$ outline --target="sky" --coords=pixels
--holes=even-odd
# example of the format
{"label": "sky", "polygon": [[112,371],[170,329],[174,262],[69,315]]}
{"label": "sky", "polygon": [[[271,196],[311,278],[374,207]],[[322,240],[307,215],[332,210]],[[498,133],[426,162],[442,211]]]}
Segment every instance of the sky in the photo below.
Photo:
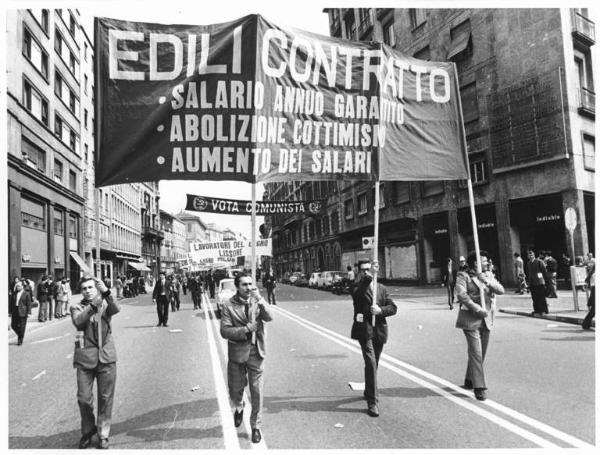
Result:
{"label": "sky", "polygon": [[[327,14],[323,12],[323,7],[316,2],[300,2],[228,1],[211,2],[219,8],[210,7],[210,2],[202,1],[190,2],[177,0],[173,2],[138,1],[118,2],[109,1],[99,2],[78,2],[77,7],[81,14],[83,26],[87,28],[88,36],[93,37],[93,16],[99,16],[143,22],[194,24],[203,25],[230,21],[249,14],[260,14],[277,25],[290,26],[325,35],[329,34]],[[160,181],[160,208],[174,215],[184,209],[186,202],[186,194],[219,197],[233,199],[251,200],[251,185],[243,182],[223,181]],[[251,239],[251,225],[249,216],[237,215],[226,215],[202,213],[200,218],[207,223],[215,223],[222,227],[228,227]],[[257,199],[261,201],[264,190],[263,184],[258,183],[256,190]],[[264,222],[264,218],[259,216],[257,220],[257,226]]]}

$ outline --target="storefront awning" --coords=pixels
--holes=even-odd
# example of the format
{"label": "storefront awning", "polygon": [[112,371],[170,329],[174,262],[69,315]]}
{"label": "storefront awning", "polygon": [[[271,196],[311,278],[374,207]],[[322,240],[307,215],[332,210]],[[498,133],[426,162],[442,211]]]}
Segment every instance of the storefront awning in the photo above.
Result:
{"label": "storefront awning", "polygon": [[82,271],[82,272],[87,273],[92,273],[92,272],[87,265],[83,259],[79,256],[77,252],[71,251],[70,250],[70,255],[75,261]]}
{"label": "storefront awning", "polygon": [[141,271],[152,271],[146,265],[142,263],[130,262],[129,261],[128,265],[136,270]]}

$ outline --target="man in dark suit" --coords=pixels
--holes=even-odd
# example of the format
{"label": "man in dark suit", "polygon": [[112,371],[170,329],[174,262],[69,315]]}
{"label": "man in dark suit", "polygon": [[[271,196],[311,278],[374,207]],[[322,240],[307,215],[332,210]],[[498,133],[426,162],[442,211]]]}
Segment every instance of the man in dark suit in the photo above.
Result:
{"label": "man in dark suit", "polygon": [[263,285],[267,291],[267,301],[271,304],[276,305],[276,301],[275,297],[274,290],[276,286],[276,279],[271,268],[269,271],[265,275],[263,279]]}
{"label": "man in dark suit", "polygon": [[159,277],[154,287],[152,298],[157,307],[158,321],[157,327],[160,326],[168,327],[168,321],[169,303],[172,298],[172,293],[171,282],[165,278],[165,272],[160,272]]}
{"label": "man in dark suit", "polygon": [[[397,308],[384,286],[378,283],[376,290],[376,301],[373,303],[373,273],[377,273],[378,265],[375,260],[372,267],[370,260],[359,260],[358,265],[358,275],[357,280],[351,290],[354,308],[354,319],[351,332],[351,338],[359,341],[364,359],[365,388],[364,395],[367,401],[369,415],[376,418],[379,414],[378,403],[377,372],[378,362],[384,345],[387,341],[388,333],[386,317],[396,314]],[[375,317],[375,324],[373,327],[373,317]]]}
{"label": "man in dark suit", "polygon": [[[79,449],[86,449],[91,445],[93,436],[97,433],[99,439],[98,448],[103,449],[108,449],[108,439],[111,425],[112,409],[116,379],[116,351],[112,335],[111,324],[112,316],[120,311],[120,307],[116,300],[111,296],[111,292],[101,280],[90,275],[86,275],[81,279],[80,286],[83,298],[80,303],[71,306],[71,318],[74,326],[79,332],[75,347],[73,359],[73,365],[77,370],[77,400],[80,410],[82,436],[79,443]],[[97,381],[98,409],[97,423],[94,414],[94,400],[93,391],[94,381]]]}
{"label": "man in dark suit", "polygon": [[18,281],[15,285],[12,295],[11,310],[11,326],[17,335],[18,339],[18,345],[22,345],[25,333],[28,315],[31,313],[32,300],[31,293],[26,290],[22,282]]}
{"label": "man in dark suit", "polygon": [[233,280],[238,292],[222,306],[222,313],[220,333],[222,337],[228,340],[228,385],[231,402],[235,408],[234,417],[234,423],[237,428],[242,423],[244,406],[243,397],[244,388],[249,381],[252,410],[250,421],[252,432],[252,442],[257,443],[261,441],[262,437],[260,430],[262,405],[263,371],[263,364],[266,351],[265,347],[266,333],[264,322],[273,320],[269,304],[261,297],[253,283],[252,276],[241,273]]}
{"label": "man in dark suit", "polygon": [[210,298],[214,299],[215,295],[215,291],[216,279],[212,269],[208,273],[206,281],[210,294]]}
{"label": "man in dark suit", "polygon": [[442,271],[442,281],[443,285],[447,288],[448,300],[449,309],[453,310],[455,284],[456,284],[457,271],[454,265],[452,258],[447,258],[447,262]]}

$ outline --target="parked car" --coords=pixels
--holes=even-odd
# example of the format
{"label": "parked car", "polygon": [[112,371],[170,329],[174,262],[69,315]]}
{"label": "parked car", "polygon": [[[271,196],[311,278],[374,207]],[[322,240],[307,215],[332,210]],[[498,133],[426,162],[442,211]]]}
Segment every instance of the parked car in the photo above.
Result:
{"label": "parked car", "polygon": [[286,271],[281,279],[281,283],[284,284],[290,284],[290,273]]}
{"label": "parked car", "polygon": [[303,274],[302,276],[297,279],[294,284],[295,286],[300,287],[307,287],[308,285],[308,281]]}
{"label": "parked car", "polygon": [[224,303],[230,299],[237,291],[234,282],[234,278],[223,278],[220,282],[217,289],[217,296],[216,300],[217,304],[217,317],[220,317],[221,313],[221,309]]}
{"label": "parked car", "polygon": [[304,277],[304,274],[301,272],[295,272],[290,276],[289,280],[290,284],[295,284],[296,280],[300,279],[298,278]]}
{"label": "parked car", "polygon": [[341,271],[325,271],[322,272],[318,283],[318,287],[327,290],[331,289],[333,283],[336,276],[341,277],[345,273]]}
{"label": "parked car", "polygon": [[316,288],[318,285],[319,280],[321,273],[322,272],[313,272],[310,277],[308,281],[308,287],[312,288]]}
{"label": "parked car", "polygon": [[331,290],[334,294],[338,294],[338,295],[350,293],[350,281],[348,278],[348,273],[343,271],[343,276],[337,275],[334,276],[334,280],[332,285]]}

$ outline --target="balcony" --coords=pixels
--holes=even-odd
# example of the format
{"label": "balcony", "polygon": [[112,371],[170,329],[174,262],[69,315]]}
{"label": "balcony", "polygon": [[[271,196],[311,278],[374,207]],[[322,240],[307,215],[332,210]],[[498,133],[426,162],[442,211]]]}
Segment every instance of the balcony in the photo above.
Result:
{"label": "balcony", "polygon": [[393,8],[376,8],[376,15],[379,20],[381,20],[384,16],[393,11]]}
{"label": "balcony", "polygon": [[579,96],[578,105],[578,113],[590,116],[595,117],[595,93],[587,88],[580,88],[578,92],[578,98]]}
{"label": "balcony", "polygon": [[590,46],[595,43],[595,26],[594,22],[590,20],[586,17],[576,12],[573,12],[572,23],[572,33],[573,37]]}
{"label": "balcony", "polygon": [[164,237],[164,233],[161,231],[152,227],[148,226],[144,226],[142,229],[142,235],[144,238],[162,240]]}

